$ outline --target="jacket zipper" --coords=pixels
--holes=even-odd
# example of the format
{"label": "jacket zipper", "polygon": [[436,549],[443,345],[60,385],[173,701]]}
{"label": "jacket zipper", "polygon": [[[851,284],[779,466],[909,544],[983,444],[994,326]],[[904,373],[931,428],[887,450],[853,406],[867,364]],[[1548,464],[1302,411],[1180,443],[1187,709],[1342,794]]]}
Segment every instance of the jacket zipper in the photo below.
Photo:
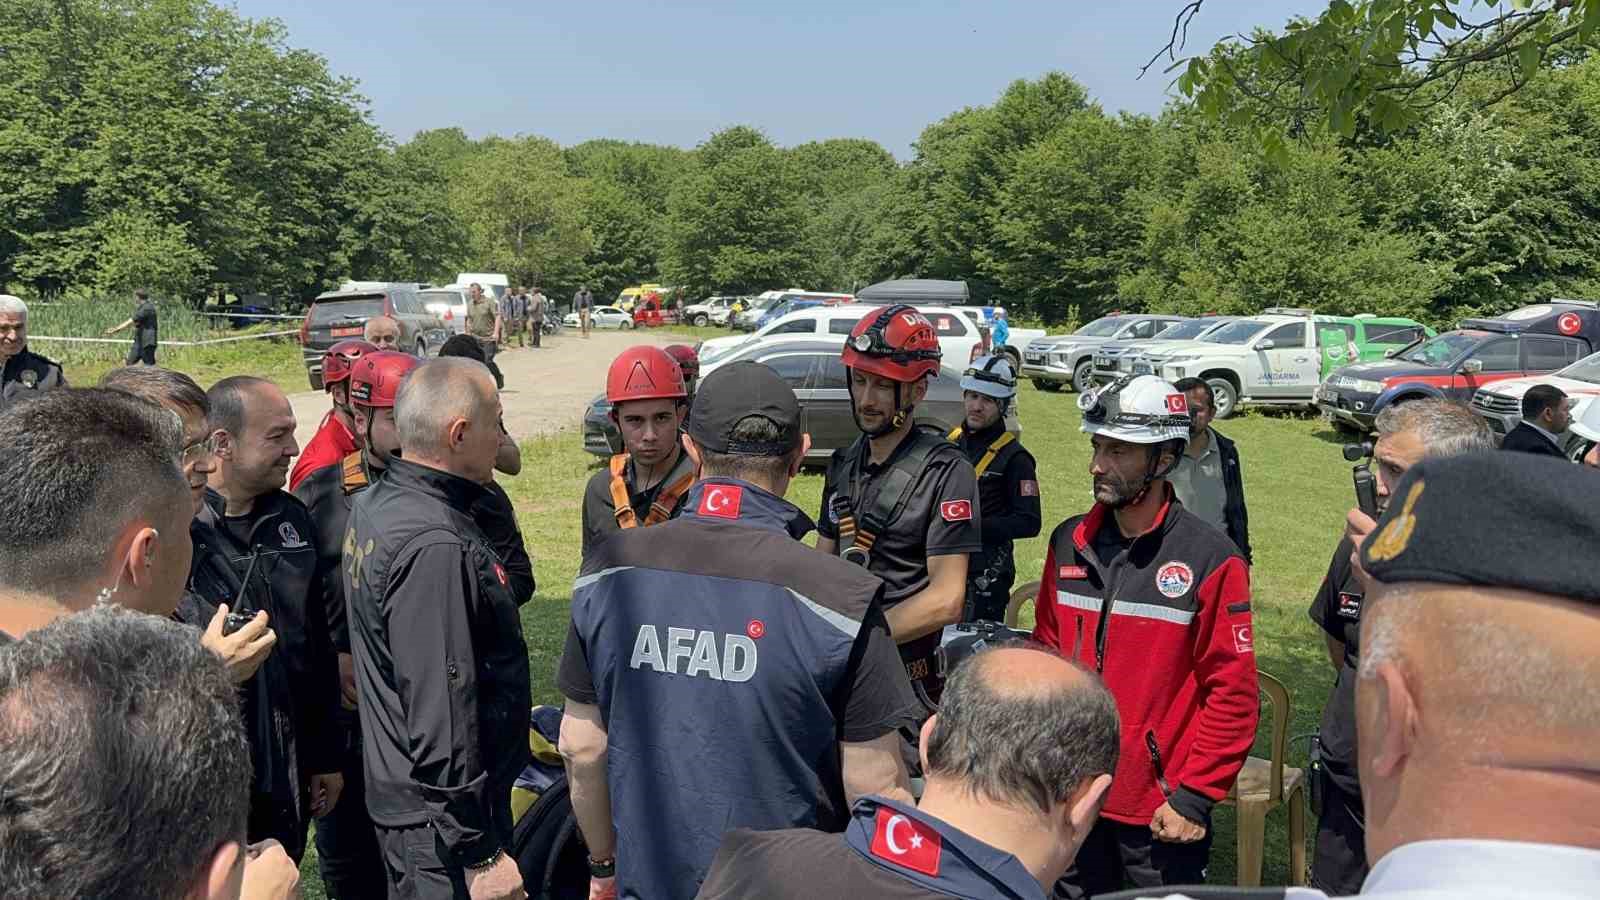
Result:
{"label": "jacket zipper", "polygon": [[1171,799],[1173,792],[1166,777],[1158,741],[1153,730],[1147,730],[1145,737],[1146,747],[1150,756],[1155,777],[1159,788],[1167,799]]}
{"label": "jacket zipper", "polygon": [[1084,627],[1084,616],[1080,613],[1076,618],[1076,634],[1070,659],[1077,659],[1082,646]]}

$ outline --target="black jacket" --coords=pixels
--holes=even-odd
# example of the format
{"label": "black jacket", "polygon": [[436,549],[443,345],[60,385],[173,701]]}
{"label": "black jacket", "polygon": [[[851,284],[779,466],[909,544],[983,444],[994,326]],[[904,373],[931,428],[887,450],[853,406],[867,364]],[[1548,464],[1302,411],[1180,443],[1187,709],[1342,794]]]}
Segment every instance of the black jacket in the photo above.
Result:
{"label": "black jacket", "polygon": [[1252,551],[1248,531],[1248,516],[1242,481],[1242,471],[1236,443],[1212,429],[1211,434],[1216,443],[1223,462],[1224,484],[1226,496],[1225,509],[1226,530],[1247,563],[1253,563]]}
{"label": "black jacket", "polygon": [[0,410],[11,404],[57,387],[66,387],[67,383],[60,365],[24,347],[19,353],[7,359],[0,371]]}
{"label": "black jacket", "polygon": [[1506,450],[1565,458],[1564,452],[1544,435],[1525,422],[1520,422],[1502,440],[1501,449]]}
{"label": "black jacket", "polygon": [[471,865],[490,858],[510,840],[494,824],[509,817],[509,788],[529,759],[527,732],[531,690],[527,650],[508,576],[492,545],[467,512],[489,492],[480,484],[403,460],[394,460],[383,478],[353,499],[343,568],[358,689],[368,808],[375,823],[392,828],[429,824],[456,865]]}
{"label": "black jacket", "polygon": [[[204,629],[221,602],[236,611],[267,610],[277,641],[266,661],[242,688],[242,700],[255,774],[254,792],[273,797],[274,837],[284,840],[280,833],[303,834],[306,811],[304,787],[312,774],[339,772],[343,733],[336,727],[340,695],[336,660],[330,638],[313,524],[303,504],[286,492],[276,491],[257,499],[250,542],[242,543],[223,526],[223,498],[208,490],[205,505],[190,526],[194,549],[188,592],[176,612],[180,620]],[[248,574],[248,588],[240,591]]]}

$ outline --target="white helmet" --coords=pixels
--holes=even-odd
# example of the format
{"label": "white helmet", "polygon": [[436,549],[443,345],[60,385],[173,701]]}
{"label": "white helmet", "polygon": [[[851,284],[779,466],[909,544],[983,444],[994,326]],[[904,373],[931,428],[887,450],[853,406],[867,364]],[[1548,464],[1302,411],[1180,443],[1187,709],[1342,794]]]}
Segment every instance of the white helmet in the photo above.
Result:
{"label": "white helmet", "polygon": [[1595,442],[1600,442],[1600,398],[1588,399],[1580,415],[1573,420],[1569,427],[1571,432],[1588,441]]}
{"label": "white helmet", "polygon": [[1101,388],[1084,393],[1078,400],[1079,409],[1083,410],[1082,432],[1139,444],[1158,444],[1168,441],[1181,441],[1187,446],[1191,421],[1186,396],[1172,384],[1153,375],[1124,376]]}
{"label": "white helmet", "polygon": [[960,390],[971,391],[999,400],[1006,400],[1015,396],[1017,391],[1015,370],[1009,357],[1003,353],[975,358],[960,380]]}

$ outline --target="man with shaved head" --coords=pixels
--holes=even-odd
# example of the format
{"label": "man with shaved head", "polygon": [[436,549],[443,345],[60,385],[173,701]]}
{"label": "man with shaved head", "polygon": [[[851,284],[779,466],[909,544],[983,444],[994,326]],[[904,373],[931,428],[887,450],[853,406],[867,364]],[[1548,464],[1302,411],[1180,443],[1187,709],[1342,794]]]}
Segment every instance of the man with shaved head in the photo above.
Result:
{"label": "man with shaved head", "polygon": [[765,832],[730,831],[698,896],[702,900],[753,897],[799,900],[821,897],[936,898],[1037,898],[1047,893],[1065,871],[1094,826],[1117,764],[1119,746],[1117,705],[1098,678],[1042,646],[1017,644],[984,651],[959,667],[946,684],[939,713],[922,725],[921,752],[927,787],[917,808],[878,798],[859,800],[844,837],[805,830]]}
{"label": "man with shaved head", "polygon": [[482,363],[462,358],[440,358],[421,365],[400,382],[394,416],[403,456],[391,459],[385,476],[353,500],[345,538],[343,563],[365,761],[367,802],[389,873],[391,898],[523,898],[522,878],[511,855],[510,787],[528,761],[527,714],[531,693],[526,644],[505,567],[470,512],[485,497],[499,443],[500,404],[494,379]]}

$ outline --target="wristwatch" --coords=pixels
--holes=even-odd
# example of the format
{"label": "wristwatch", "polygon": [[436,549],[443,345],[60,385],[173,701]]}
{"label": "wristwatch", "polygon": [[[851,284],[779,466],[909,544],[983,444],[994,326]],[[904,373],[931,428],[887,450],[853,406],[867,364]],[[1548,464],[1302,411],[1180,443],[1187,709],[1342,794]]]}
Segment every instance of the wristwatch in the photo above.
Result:
{"label": "wristwatch", "polygon": [[592,856],[587,857],[591,878],[610,878],[615,876],[615,856],[598,859]]}

